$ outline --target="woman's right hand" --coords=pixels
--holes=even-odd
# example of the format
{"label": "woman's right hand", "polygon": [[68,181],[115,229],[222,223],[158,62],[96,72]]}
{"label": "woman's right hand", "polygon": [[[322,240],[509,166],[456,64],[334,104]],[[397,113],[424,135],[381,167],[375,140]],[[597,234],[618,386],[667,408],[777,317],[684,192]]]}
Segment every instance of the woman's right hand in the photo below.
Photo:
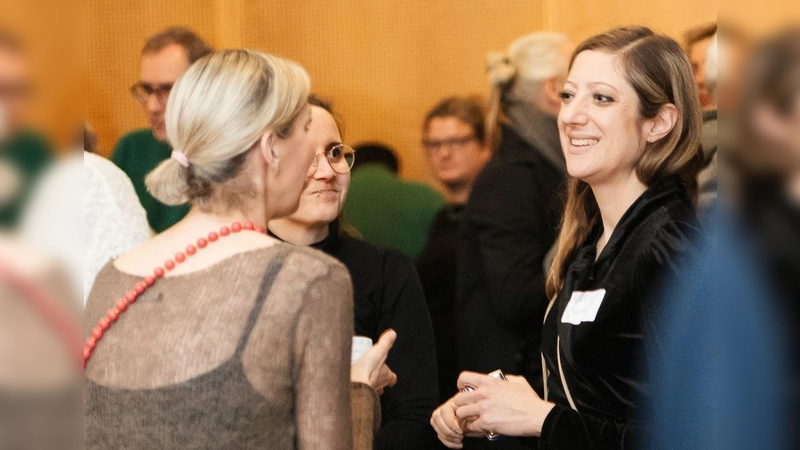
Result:
{"label": "woman's right hand", "polygon": [[384,388],[395,386],[398,377],[390,369],[385,363],[386,358],[396,339],[397,335],[394,330],[390,329],[383,333],[376,344],[356,360],[351,366],[351,381],[364,383],[370,385],[380,396],[383,392]]}

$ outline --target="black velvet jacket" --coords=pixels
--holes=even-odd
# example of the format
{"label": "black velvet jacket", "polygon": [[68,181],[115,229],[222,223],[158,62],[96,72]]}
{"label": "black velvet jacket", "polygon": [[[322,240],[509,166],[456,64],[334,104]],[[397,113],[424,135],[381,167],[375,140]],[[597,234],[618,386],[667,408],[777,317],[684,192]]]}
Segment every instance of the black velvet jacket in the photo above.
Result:
{"label": "black velvet jacket", "polygon": [[398,380],[394,387],[386,389],[381,397],[382,424],[375,438],[375,450],[436,449],[438,441],[429,421],[433,411],[439,403],[436,353],[433,332],[425,299],[417,271],[412,260],[398,251],[391,249],[383,249],[341,233],[338,220],[331,223],[328,238],[310,246],[333,256],[344,264],[350,272],[354,290],[354,307],[355,335],[367,336],[375,342],[386,329],[393,328],[397,333],[397,339],[385,363],[396,373]]}
{"label": "black velvet jacket", "polygon": [[[547,313],[542,336],[542,346],[546,369],[549,400],[557,404],[545,420],[538,447],[549,449],[615,449],[632,448],[641,430],[637,420],[642,400],[647,397],[649,386],[644,370],[646,353],[657,350],[658,337],[655,333],[658,305],[663,286],[695,248],[699,228],[693,209],[677,179],[669,177],[657,181],[626,211],[601,254],[596,258],[596,243],[602,232],[602,224],[598,224],[582,247],[568,270],[563,290]],[[601,290],[606,290],[595,317],[586,317],[577,325],[563,321],[565,309],[576,292]],[[577,409],[572,409],[562,383],[562,375]]]}

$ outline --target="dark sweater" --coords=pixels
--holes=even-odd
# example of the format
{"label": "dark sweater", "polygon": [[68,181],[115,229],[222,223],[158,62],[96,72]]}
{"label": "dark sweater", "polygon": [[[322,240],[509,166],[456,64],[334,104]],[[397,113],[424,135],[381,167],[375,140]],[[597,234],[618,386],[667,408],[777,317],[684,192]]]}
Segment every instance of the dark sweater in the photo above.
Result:
{"label": "dark sweater", "polygon": [[436,343],[438,366],[440,404],[457,393],[457,378],[459,373],[457,359],[455,313],[457,268],[456,263],[456,256],[458,241],[458,231],[463,219],[464,205],[447,205],[438,212],[434,219],[427,242],[416,263],[429,309]]}
{"label": "dark sweater", "polygon": [[398,337],[385,363],[397,374],[397,385],[385,390],[381,398],[382,424],[375,438],[375,450],[397,450],[437,448],[436,435],[429,423],[430,417],[439,400],[434,339],[425,299],[415,267],[411,259],[393,249],[383,249],[340,233],[338,220],[330,225],[330,232],[327,238],[311,246],[336,258],[346,266],[352,277],[354,292],[355,334],[370,337],[375,343],[386,329],[395,329]]}
{"label": "dark sweater", "polygon": [[13,171],[12,180],[0,180],[0,228],[8,228],[16,226],[38,178],[48,166],[52,158],[50,146],[43,137],[33,131],[22,131],[13,136],[6,141],[0,143],[0,167],[3,176],[9,176],[5,171]]}
{"label": "dark sweater", "polygon": [[159,141],[154,137],[151,129],[145,129],[132,132],[122,137],[115,147],[110,159],[126,173],[132,182],[138,197],[147,214],[149,224],[153,230],[159,233],[175,224],[187,214],[190,208],[189,204],[173,206],[165,205],[153,197],[147,190],[145,183],[145,177],[162,162],[170,157],[172,150],[168,143]]}

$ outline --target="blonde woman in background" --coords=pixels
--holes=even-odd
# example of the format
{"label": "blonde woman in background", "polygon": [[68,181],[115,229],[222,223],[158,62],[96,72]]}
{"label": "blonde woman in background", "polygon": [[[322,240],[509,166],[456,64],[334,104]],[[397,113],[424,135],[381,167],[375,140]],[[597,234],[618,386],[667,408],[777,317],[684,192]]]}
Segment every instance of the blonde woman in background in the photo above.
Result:
{"label": "blonde woman in background", "polygon": [[311,117],[307,101],[310,84],[307,73],[298,64],[250,50],[226,50],[201,58],[178,81],[171,92],[166,113],[166,130],[174,154],[147,177],[148,190],[165,204],[191,203],[191,212],[177,224],[106,265],[98,275],[85,310],[85,425],[87,449],[222,449],[351,449],[350,409],[350,351],[353,322],[352,287],[345,266],[318,252],[283,244],[263,233],[268,220],[292,213],[297,207],[305,176],[315,154],[307,138]]}
{"label": "blonde woman in background", "polygon": [[[494,145],[494,153],[474,182],[465,210],[459,235],[457,264],[458,270],[455,314],[458,369],[487,373],[497,369],[525,376],[534,387],[541,391],[540,327],[547,305],[543,260],[555,241],[566,192],[566,169],[559,141],[556,117],[560,107],[559,93],[566,75],[572,45],[564,34],[541,32],[520,37],[510,44],[505,54],[490,55],[486,74],[494,89],[486,121],[485,139]],[[474,441],[469,448],[479,448],[490,444],[494,450],[521,448],[515,441],[494,442]]]}

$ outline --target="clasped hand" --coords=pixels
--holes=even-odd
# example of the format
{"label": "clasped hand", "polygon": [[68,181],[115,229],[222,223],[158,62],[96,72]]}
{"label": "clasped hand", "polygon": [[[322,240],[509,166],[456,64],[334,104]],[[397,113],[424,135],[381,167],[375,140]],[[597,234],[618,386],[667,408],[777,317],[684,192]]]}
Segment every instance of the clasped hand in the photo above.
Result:
{"label": "clasped hand", "polygon": [[464,437],[484,437],[488,431],[509,436],[539,436],[545,418],[554,405],[541,399],[531,387],[524,377],[516,376],[507,376],[507,381],[472,372],[461,372],[458,381],[458,388],[473,387],[473,391],[459,393],[437,408],[432,415],[431,424],[436,431],[439,438],[447,447],[457,449],[462,448]]}

